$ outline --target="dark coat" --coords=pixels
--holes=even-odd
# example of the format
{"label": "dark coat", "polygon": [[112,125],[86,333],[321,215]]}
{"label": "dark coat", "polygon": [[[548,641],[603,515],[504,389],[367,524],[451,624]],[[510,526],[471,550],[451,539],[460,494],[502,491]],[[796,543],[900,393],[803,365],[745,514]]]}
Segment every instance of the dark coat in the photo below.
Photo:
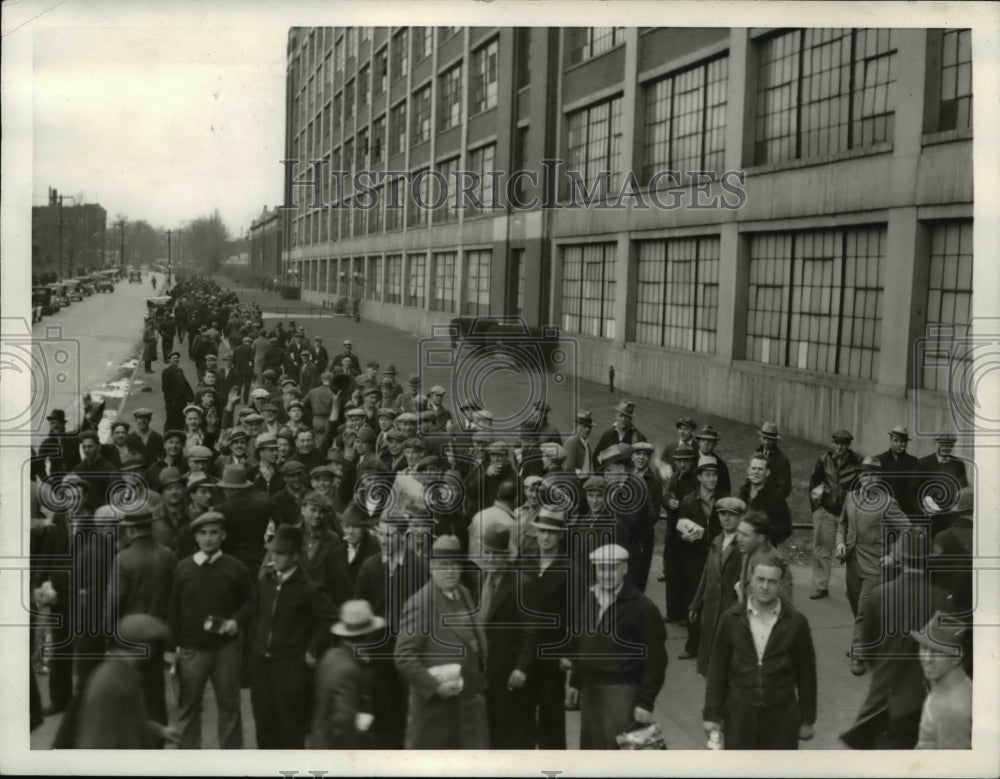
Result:
{"label": "dark coat", "polygon": [[[488,606],[488,611],[481,613],[478,618],[485,623],[484,630],[486,638],[486,675],[489,688],[496,693],[504,690],[510,673],[516,669],[530,675],[534,663],[538,634],[529,610],[534,611],[534,603],[537,598],[531,577],[518,576],[520,572],[509,566],[500,576],[497,588]],[[482,586],[486,587],[486,577],[482,581]]]}
{"label": "dark coat", "polygon": [[81,460],[79,445],[76,434],[64,433],[66,434],[51,435],[44,439],[38,450],[38,458],[44,462],[48,462],[48,472],[54,475],[67,473],[73,469]]}
{"label": "dark coat", "polygon": [[258,577],[256,591],[257,605],[253,647],[256,652],[270,658],[301,658],[308,652],[317,657],[328,638],[329,630],[336,617],[335,607],[316,581],[298,566],[279,588],[273,568],[265,568]]}
{"label": "dark coat", "polygon": [[712,541],[699,584],[690,604],[690,610],[698,613],[701,625],[701,635],[698,649],[697,672],[702,675],[706,674],[711,651],[719,622],[722,616],[736,601],[735,585],[740,576],[741,556],[735,538],[724,551],[722,551],[723,536],[720,534]]}
{"label": "dark coat", "polygon": [[592,467],[596,470],[598,467],[598,455],[605,449],[612,445],[620,443],[632,444],[639,442],[644,442],[647,440],[643,433],[634,427],[630,427],[624,436],[620,436],[616,428],[612,426],[601,435],[597,442],[593,447],[593,456]]}
{"label": "dark coat", "polygon": [[[787,499],[791,492],[792,485],[790,461],[775,444],[766,456],[768,461],[768,467],[770,474],[766,482],[772,486],[783,499]],[[758,454],[764,454],[763,446],[759,446],[754,452]]]}
{"label": "dark coat", "polygon": [[163,370],[161,377],[161,384],[164,397],[165,407],[180,407],[194,400],[194,393],[180,366],[167,365]]}
{"label": "dark coat", "polygon": [[151,724],[143,695],[142,679],[136,668],[123,658],[111,657],[101,663],[93,672],[81,697],[73,706],[73,711],[67,713],[65,728],[61,726],[56,745],[65,748],[94,749],[154,749],[158,744],[158,730]]}
{"label": "dark coat", "polygon": [[148,614],[163,620],[167,619],[173,573],[177,560],[173,552],[166,547],[159,544],[149,535],[136,538],[116,555],[111,576],[108,583],[107,594],[108,613],[114,615],[116,621],[129,614]]}
{"label": "dark coat", "polygon": [[350,597],[353,590],[346,562],[346,551],[343,542],[338,535],[327,529],[320,537],[319,541],[311,557],[304,547],[299,556],[299,563],[303,569],[319,586],[329,599],[338,607]]}
{"label": "dark coat", "polygon": [[267,495],[252,489],[247,489],[240,494],[223,502],[216,509],[226,517],[226,538],[223,544],[223,551],[242,561],[247,567],[252,579],[256,579],[257,573],[265,553],[264,538],[269,522],[275,513],[273,502]]}
{"label": "dark coat", "polygon": [[765,647],[763,658],[759,663],[745,604],[737,603],[725,613],[720,621],[708,668],[703,720],[724,724],[725,701],[729,697],[749,707],[765,707],[787,702],[790,698],[797,697],[802,719],[805,724],[813,724],[816,718],[817,690],[816,659],[808,619],[782,598],[780,612]]}
{"label": "dark coat", "polygon": [[354,648],[346,644],[341,644],[330,649],[324,654],[317,669],[315,688],[315,705],[309,741],[309,749],[369,749],[372,745],[369,734],[356,730],[356,713],[375,713],[372,697],[373,680],[371,667],[354,656]]}
{"label": "dark coat", "polygon": [[926,509],[918,504],[918,496],[925,491],[931,494],[936,494],[930,491],[930,484],[937,485],[940,499],[935,495],[935,502],[945,510],[953,505],[961,488],[968,486],[965,463],[959,459],[951,459],[943,463],[939,462],[934,453],[918,460],[913,469],[910,482],[911,488],[911,498],[915,511],[921,514],[927,514]]}
{"label": "dark coat", "polygon": [[877,456],[881,464],[880,474],[882,482],[889,487],[902,510],[909,515],[916,513],[915,503],[913,499],[910,473],[916,467],[918,460],[915,456],[905,453],[898,457],[889,449]]}
{"label": "dark coat", "polygon": [[367,558],[360,567],[353,597],[369,601],[374,614],[387,620],[387,636],[385,650],[392,651],[399,628],[403,609],[408,600],[428,582],[429,572],[426,559],[409,551],[404,554],[402,564],[389,577],[386,563],[377,555]]}
{"label": "dark coat", "polygon": [[252,346],[242,343],[233,349],[232,356],[232,370],[236,376],[253,376],[254,372],[254,351]]}
{"label": "dark coat", "polygon": [[137,432],[131,432],[126,440],[128,444],[131,448],[139,453],[143,460],[143,464],[148,468],[149,466],[163,455],[163,438],[161,434],[154,430],[150,430],[145,443]]}
{"label": "dark coat", "polygon": [[93,461],[82,460],[72,471],[79,474],[89,485],[85,501],[88,508],[93,511],[108,502],[108,490],[115,478],[115,474],[120,470],[115,465],[98,455]]}
{"label": "dark coat", "polygon": [[360,570],[363,564],[369,557],[380,554],[380,543],[372,534],[365,532],[353,561],[348,562],[348,545],[345,540],[337,551],[341,559],[341,566],[347,571],[349,583],[349,594],[354,592]]}
{"label": "dark coat", "polygon": [[746,503],[749,509],[759,510],[765,513],[771,521],[771,531],[769,535],[771,541],[775,546],[790,537],[792,529],[790,512],[786,501],[769,481],[765,482],[762,488],[751,501],[750,496],[750,481],[745,481],[738,493],[738,497]]}

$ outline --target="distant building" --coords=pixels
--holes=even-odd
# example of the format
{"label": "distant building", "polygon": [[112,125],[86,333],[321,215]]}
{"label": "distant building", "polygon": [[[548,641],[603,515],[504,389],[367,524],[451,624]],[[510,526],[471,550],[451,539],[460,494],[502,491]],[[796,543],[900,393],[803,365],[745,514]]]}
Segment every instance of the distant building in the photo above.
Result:
{"label": "distant building", "polygon": [[260,216],[250,224],[250,268],[271,280],[283,277],[283,252],[285,244],[287,213],[276,207],[270,210],[265,206]]}
{"label": "distant building", "polygon": [[[286,159],[298,161],[289,190],[288,262],[300,272],[303,299],[319,302],[345,294],[344,279],[363,274],[368,318],[422,334],[458,315],[521,315],[532,325],[554,324],[577,342],[578,375],[600,382],[613,364],[622,390],[749,421],[778,420],[783,431],[824,442],[835,427],[850,427],[860,451],[879,451],[893,423],[928,431],[951,427],[947,365],[922,356],[948,350],[969,324],[972,293],[972,55],[969,29],[597,28],[394,27],[390,28],[293,28],[287,46]],[[480,203],[457,209],[453,197],[431,209],[420,206],[437,199],[431,172],[446,177],[453,194],[457,172],[511,175],[519,170],[538,175],[492,194],[486,186],[473,190]],[[366,208],[372,188],[328,172],[403,172],[410,180],[374,180],[375,208]],[[602,186],[610,193],[604,203],[584,201]]]}
{"label": "distant building", "polygon": [[57,277],[68,278],[105,267],[106,248],[106,211],[98,204],[60,204],[61,197],[55,189],[49,188],[49,205],[32,207],[32,276],[55,273]]}

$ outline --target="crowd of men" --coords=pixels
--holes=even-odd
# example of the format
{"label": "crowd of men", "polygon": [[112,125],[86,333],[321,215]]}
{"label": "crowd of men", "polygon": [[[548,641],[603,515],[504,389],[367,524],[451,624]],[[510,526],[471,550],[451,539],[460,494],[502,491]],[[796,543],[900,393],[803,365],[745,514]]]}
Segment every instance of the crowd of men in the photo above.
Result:
{"label": "crowd of men", "polygon": [[[112,748],[201,747],[203,692],[211,681],[217,706],[219,747],[243,747],[240,690],[250,688],[257,748],[567,748],[565,711],[579,709],[583,749],[616,749],[625,733],[655,726],[655,704],[667,673],[666,623],[687,630],[681,660],[693,660],[706,681],[702,716],[710,747],[794,749],[812,736],[818,701],[815,654],[808,619],[793,606],[789,567],[778,546],[791,535],[791,468],[775,423],[766,421],[742,482],[717,452],[719,431],[686,417],[677,421],[677,439],[658,452],[635,425],[636,405],[623,399],[614,409],[614,422],[591,443],[594,414],[574,408],[574,429],[565,437],[552,427],[543,401],[515,432],[495,430],[491,411],[471,404],[450,411],[443,386],[423,388],[418,374],[400,386],[394,366],[362,361],[347,339],[331,358],[321,340],[292,323],[266,328],[259,311],[203,277],[187,276],[169,290],[173,304],[144,323],[147,372],[160,353],[165,419],[142,407],[112,424],[108,443],[97,435],[99,412],[89,409],[78,431],[68,432],[63,411],[50,412],[50,433],[32,462],[34,601],[60,619],[50,628],[49,706],[32,717],[64,712],[55,746]],[[907,430],[890,430],[888,452],[869,458],[852,451],[850,432],[838,429],[809,481],[814,524],[813,599],[827,598],[833,557],[846,562],[848,599],[856,621],[848,657],[852,674],[872,673],[871,691],[845,743],[862,748],[967,747],[971,736],[971,536],[973,500],[962,462],[951,457],[954,436],[940,436],[935,453],[919,461],[907,454]],[[656,529],[665,520],[664,573],[666,615],[647,597]],[[174,345],[186,338],[196,376],[186,376]],[[176,685],[177,722],[167,725],[167,678]]]}

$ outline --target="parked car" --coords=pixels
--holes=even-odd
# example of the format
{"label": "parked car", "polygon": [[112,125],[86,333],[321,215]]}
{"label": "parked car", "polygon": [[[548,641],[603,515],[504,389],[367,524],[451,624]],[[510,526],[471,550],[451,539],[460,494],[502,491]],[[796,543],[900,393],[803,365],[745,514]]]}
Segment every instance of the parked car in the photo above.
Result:
{"label": "parked car", "polygon": [[115,272],[109,272],[105,271],[98,276],[95,282],[94,287],[96,292],[114,292],[115,288],[114,276],[112,274]]}
{"label": "parked car", "polygon": [[51,307],[51,291],[46,287],[33,287],[31,304],[32,310],[32,323],[40,322],[46,313],[54,313],[57,308],[53,310]]}
{"label": "parked car", "polygon": [[141,271],[130,271],[128,278],[128,283],[142,283]]}
{"label": "parked car", "polygon": [[51,292],[52,307],[56,310],[53,311],[54,314],[60,308],[70,305],[70,301],[67,294],[67,285],[63,283],[58,282],[45,285]]}

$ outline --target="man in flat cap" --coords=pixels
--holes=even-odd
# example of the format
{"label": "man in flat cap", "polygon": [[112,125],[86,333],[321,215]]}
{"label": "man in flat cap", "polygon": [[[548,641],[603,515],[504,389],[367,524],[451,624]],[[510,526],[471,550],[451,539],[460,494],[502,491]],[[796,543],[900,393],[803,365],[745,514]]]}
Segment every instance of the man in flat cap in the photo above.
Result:
{"label": "man in flat cap", "polygon": [[436,385],[431,387],[427,394],[427,405],[425,411],[429,411],[433,413],[432,421],[435,429],[439,431],[445,431],[452,422],[452,413],[444,406],[443,401],[446,391],[444,387],[440,385]]}
{"label": "man in flat cap", "polygon": [[972,749],[972,716],[973,694],[972,683],[963,666],[963,654],[966,634],[972,628],[938,610],[922,629],[912,634],[920,646],[919,656],[929,690],[923,705],[916,749]]}
{"label": "man in flat cap", "polygon": [[82,460],[73,468],[73,472],[79,475],[87,481],[90,487],[86,497],[88,509],[94,511],[106,502],[105,498],[106,492],[118,468],[101,456],[101,448],[97,432],[93,430],[86,430],[78,435]]}
{"label": "man in flat cap", "polygon": [[694,432],[697,428],[697,423],[690,417],[685,416],[678,419],[675,426],[677,431],[678,437],[677,441],[664,447],[662,454],[663,461],[668,463],[672,461],[674,453],[678,445],[684,444],[693,448],[697,445],[693,436]]}
{"label": "man in flat cap", "polygon": [[598,454],[598,462],[602,475],[607,479],[608,487],[605,497],[605,503],[616,521],[627,528],[627,541],[629,581],[642,592],[646,587],[651,561],[651,548],[653,537],[651,527],[653,520],[649,512],[648,502],[643,497],[644,486],[630,472],[632,448],[629,444],[613,444]]}
{"label": "man in flat cap", "polygon": [[425,408],[426,401],[426,397],[420,393],[421,385],[421,379],[419,374],[414,373],[409,376],[407,383],[407,391],[400,394],[396,401],[396,408],[401,412],[407,412],[417,414]]}
{"label": "man in flat cap", "polygon": [[593,428],[593,420],[589,411],[582,410],[577,412],[574,421],[574,433],[566,439],[564,465],[566,469],[574,471],[583,479],[588,478],[593,471],[593,455],[588,439]]}
{"label": "man in flat cap", "polygon": [[284,488],[285,483],[277,465],[278,451],[278,444],[277,437],[270,434],[263,433],[257,436],[255,449],[257,461],[252,480],[255,489],[265,493],[272,498]]}
{"label": "man in flat cap", "polygon": [[133,413],[136,424],[134,429],[129,433],[127,441],[129,446],[140,453],[144,464],[147,468],[163,455],[163,436],[158,432],[150,427],[153,412],[147,408],[138,408]]}
{"label": "man in flat cap", "polygon": [[696,445],[696,457],[710,456],[716,458],[718,473],[718,483],[717,488],[720,495],[730,495],[732,490],[732,483],[727,463],[716,452],[720,437],[716,429],[710,425],[704,425],[700,431],[694,434]]}
{"label": "man in flat cap", "polygon": [[221,548],[226,536],[226,517],[219,512],[208,512],[192,521],[192,529],[200,551],[179,562],[175,570],[168,612],[171,632],[176,642],[176,666],[179,682],[179,748],[186,749],[201,749],[201,711],[205,687],[211,678],[218,710],[218,747],[224,749],[241,749],[243,744],[240,704],[240,683],[242,656],[240,635],[252,618],[254,606],[254,586],[246,567],[241,561],[222,552]]}
{"label": "man in flat cap", "polygon": [[934,437],[935,452],[919,459],[914,467],[911,480],[911,500],[920,515],[931,518],[932,526],[931,531],[932,535],[945,529],[936,519],[945,515],[952,510],[961,489],[969,486],[964,460],[954,457],[953,450],[958,438],[953,433],[942,433]]}
{"label": "man in flat cap", "polygon": [[666,634],[661,615],[654,603],[626,580],[629,552],[615,543],[596,548],[589,557],[595,571],[595,583],[586,594],[583,618],[574,630],[568,658],[572,667],[569,694],[570,699],[579,698],[581,717],[580,749],[617,749],[616,736],[629,729],[633,722],[643,725],[652,723],[655,701],[663,685],[668,661],[665,646]]}
{"label": "man in flat cap", "polygon": [[614,408],[615,414],[615,421],[611,428],[603,433],[594,447],[594,460],[593,464],[596,470],[599,464],[598,459],[605,448],[617,444],[630,444],[641,441],[646,441],[646,437],[632,424],[635,411],[635,402],[623,400]]}
{"label": "man in flat cap", "polygon": [[862,459],[849,447],[854,437],[849,431],[842,429],[832,433],[833,447],[822,455],[818,461],[810,480],[810,501],[813,512],[813,526],[814,530],[812,562],[814,591],[810,597],[814,599],[827,597],[836,530],[846,494],[850,490],[857,475]]}
{"label": "man in flat cap", "polygon": [[758,432],[760,441],[755,453],[764,455],[767,460],[768,472],[767,483],[773,487],[783,499],[787,499],[791,492],[791,465],[786,455],[780,449],[777,442],[781,439],[776,422],[765,421],[761,426]]}
{"label": "man in flat cap", "polygon": [[168,357],[168,364],[163,370],[161,377],[161,386],[163,394],[166,417],[164,425],[166,429],[182,429],[184,425],[184,407],[194,400],[194,393],[191,386],[180,367],[180,352],[174,351]]}
{"label": "man in flat cap", "polygon": [[344,339],[341,351],[334,355],[331,361],[332,365],[342,366],[344,359],[349,359],[352,372],[352,375],[356,376],[360,375],[362,371],[359,359],[353,351],[353,344],[350,340]]}

